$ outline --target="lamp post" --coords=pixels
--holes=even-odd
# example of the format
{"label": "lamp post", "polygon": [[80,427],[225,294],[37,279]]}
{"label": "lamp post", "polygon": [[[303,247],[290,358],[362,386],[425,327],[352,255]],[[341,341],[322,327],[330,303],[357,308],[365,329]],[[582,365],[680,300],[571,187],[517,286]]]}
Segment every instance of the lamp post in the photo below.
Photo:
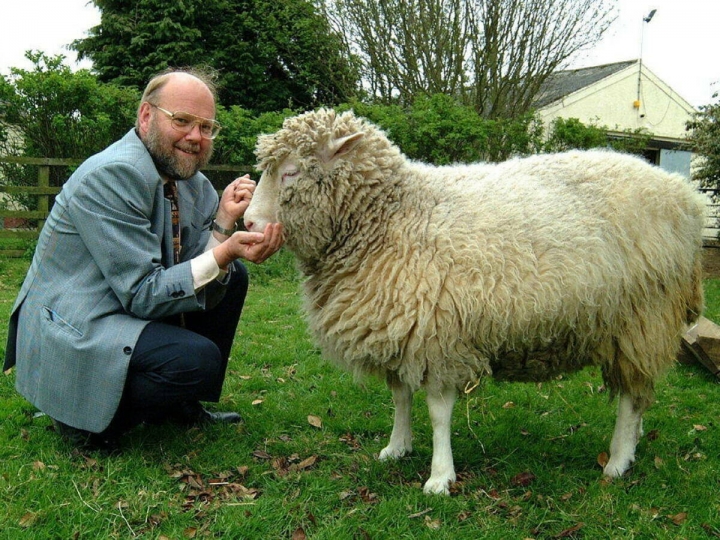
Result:
{"label": "lamp post", "polygon": [[641,85],[642,69],[643,51],[644,33],[645,23],[650,23],[652,19],[656,13],[657,9],[652,9],[648,15],[643,18],[643,23],[641,26],[641,42],[640,46],[639,67],[638,71],[637,94],[637,98],[634,104],[635,108],[639,110],[641,103]]}

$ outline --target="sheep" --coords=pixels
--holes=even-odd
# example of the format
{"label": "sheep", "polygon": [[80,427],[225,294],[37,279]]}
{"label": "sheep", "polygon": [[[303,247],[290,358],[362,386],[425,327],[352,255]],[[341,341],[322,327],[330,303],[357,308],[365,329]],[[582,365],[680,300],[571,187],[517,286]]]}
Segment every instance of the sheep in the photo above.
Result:
{"label": "sheep", "polygon": [[287,119],[277,133],[259,137],[256,150],[261,177],[244,219],[247,230],[262,231],[268,222],[281,221],[286,229],[286,247],[294,253],[303,276],[304,306],[309,329],[325,357],[356,374],[385,377],[395,404],[394,423],[388,444],[380,451],[379,460],[398,459],[412,450],[411,407],[414,392],[424,387],[433,433],[431,473],[423,488],[426,493],[447,494],[456,477],[451,446],[451,413],[458,395],[488,375],[509,381],[543,381],[589,366],[599,366],[611,398],[618,397],[617,418],[604,475],[613,478],[624,474],[635,460],[635,449],[642,432],[642,415],[653,399],[654,382],[675,360],[684,328],[698,318],[703,308],[701,254],[705,201],[682,176],[670,174],[635,157],[606,150],[580,151],[517,158],[498,164],[434,166],[408,160],[377,126],[351,113],[322,109]]}

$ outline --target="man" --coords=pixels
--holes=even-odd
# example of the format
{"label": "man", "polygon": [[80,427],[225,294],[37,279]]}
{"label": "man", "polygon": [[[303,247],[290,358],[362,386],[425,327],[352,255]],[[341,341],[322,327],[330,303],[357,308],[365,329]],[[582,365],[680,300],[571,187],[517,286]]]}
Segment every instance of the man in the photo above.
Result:
{"label": "man", "polygon": [[55,422],[57,430],[76,444],[114,450],[119,435],[141,422],[156,423],[171,420],[186,424],[241,421],[237,413],[211,413],[201,406],[199,401],[218,401],[233,340],[248,286],[246,270],[237,258],[259,263],[281,248],[282,225],[272,223],[262,234],[235,231],[256,186],[247,176],[234,180],[219,197],[206,177],[198,172],[211,158],[213,140],[221,127],[215,120],[215,88],[209,76],[192,70],[165,72],[150,81],[141,99],[135,128],[113,145],[84,162],[64,185],[40,235],[35,255],[11,314],[4,369],[17,365],[16,389]]}

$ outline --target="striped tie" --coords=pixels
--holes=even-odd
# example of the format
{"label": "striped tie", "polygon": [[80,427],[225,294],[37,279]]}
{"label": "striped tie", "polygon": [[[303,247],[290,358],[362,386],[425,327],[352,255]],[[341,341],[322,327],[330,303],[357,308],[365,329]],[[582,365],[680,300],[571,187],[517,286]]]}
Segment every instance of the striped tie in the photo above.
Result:
{"label": "striped tie", "polygon": [[178,191],[177,186],[174,180],[168,180],[164,187],[164,196],[170,201],[171,209],[171,215],[173,238],[173,258],[174,264],[178,264],[180,261],[180,253],[181,247],[178,196]]}

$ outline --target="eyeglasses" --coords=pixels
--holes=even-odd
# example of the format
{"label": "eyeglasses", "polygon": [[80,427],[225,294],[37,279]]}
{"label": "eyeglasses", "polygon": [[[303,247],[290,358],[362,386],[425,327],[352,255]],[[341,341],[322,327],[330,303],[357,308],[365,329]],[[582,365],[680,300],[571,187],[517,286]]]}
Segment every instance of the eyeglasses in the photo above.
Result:
{"label": "eyeglasses", "polygon": [[222,127],[217,121],[200,117],[181,111],[171,112],[152,103],[148,102],[148,104],[162,112],[170,118],[171,124],[174,129],[183,133],[187,133],[191,132],[195,125],[199,125],[201,137],[212,141],[218,134]]}

